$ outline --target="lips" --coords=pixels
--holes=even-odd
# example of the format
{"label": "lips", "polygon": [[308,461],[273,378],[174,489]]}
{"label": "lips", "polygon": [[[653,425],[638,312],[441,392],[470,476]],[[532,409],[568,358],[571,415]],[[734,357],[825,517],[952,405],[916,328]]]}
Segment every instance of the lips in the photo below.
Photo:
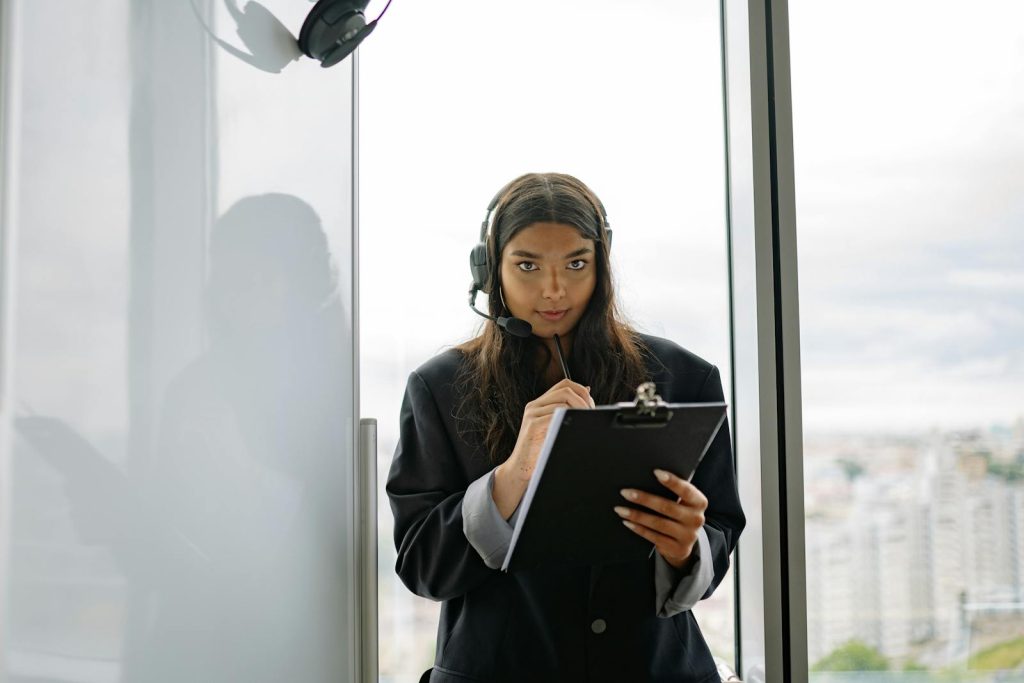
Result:
{"label": "lips", "polygon": [[556,321],[561,319],[567,314],[567,309],[561,309],[563,310],[541,311],[537,312],[545,319],[549,321]]}

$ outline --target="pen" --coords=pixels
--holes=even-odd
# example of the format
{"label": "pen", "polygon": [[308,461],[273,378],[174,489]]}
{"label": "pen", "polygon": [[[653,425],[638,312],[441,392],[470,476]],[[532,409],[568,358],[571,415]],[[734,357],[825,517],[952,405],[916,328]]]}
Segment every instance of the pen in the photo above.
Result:
{"label": "pen", "polygon": [[554,334],[554,339],[556,344],[556,348],[558,356],[561,366],[563,372],[566,379],[572,380],[562,351],[559,336],[556,334]]}

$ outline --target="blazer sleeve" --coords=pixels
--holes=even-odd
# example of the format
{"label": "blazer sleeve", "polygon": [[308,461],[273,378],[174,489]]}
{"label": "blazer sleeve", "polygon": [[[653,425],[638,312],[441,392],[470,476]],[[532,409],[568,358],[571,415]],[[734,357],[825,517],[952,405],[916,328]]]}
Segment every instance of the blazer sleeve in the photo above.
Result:
{"label": "blazer sleeve", "polygon": [[386,488],[394,518],[394,536],[397,552],[396,572],[407,587],[416,594],[429,599],[441,601],[461,596],[495,576],[496,571],[487,567],[476,550],[470,545],[463,530],[462,502],[469,484],[444,425],[435,397],[422,377],[414,371],[409,379],[401,410],[399,440],[391,467]]}
{"label": "blazer sleeve", "polygon": [[[691,482],[706,495],[708,501],[704,528],[708,537],[714,569],[714,577],[703,598],[709,598],[729,570],[731,552],[735,549],[738,538],[745,525],[745,518],[740,504],[735,475],[729,425],[726,419],[709,448]],[[713,366],[707,376],[699,393],[698,402],[724,402],[724,397],[719,370]]]}

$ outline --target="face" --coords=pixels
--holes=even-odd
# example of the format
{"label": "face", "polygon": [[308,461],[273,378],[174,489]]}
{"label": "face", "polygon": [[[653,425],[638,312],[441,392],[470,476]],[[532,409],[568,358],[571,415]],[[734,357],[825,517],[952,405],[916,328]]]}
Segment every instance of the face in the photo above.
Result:
{"label": "face", "polygon": [[572,225],[545,222],[532,224],[518,232],[502,249],[500,272],[504,302],[513,315],[532,324],[534,335],[548,339],[555,334],[563,336],[571,332],[583,314],[596,286],[597,279],[595,241],[586,238]]}

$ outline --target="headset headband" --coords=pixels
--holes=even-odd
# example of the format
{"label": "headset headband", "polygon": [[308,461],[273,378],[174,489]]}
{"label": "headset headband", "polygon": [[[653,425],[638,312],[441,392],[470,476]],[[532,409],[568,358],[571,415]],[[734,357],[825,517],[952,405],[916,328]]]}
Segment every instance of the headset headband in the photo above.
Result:
{"label": "headset headband", "polygon": [[[493,247],[494,252],[492,256],[492,246],[488,240],[493,215],[500,202],[506,195],[514,180],[501,188],[489,202],[484,219],[481,224],[479,241],[470,252],[470,267],[472,276],[471,299],[470,306],[474,307],[473,300],[476,291],[489,292],[489,287],[492,277],[496,275],[493,271],[498,260],[498,246],[496,238]],[[601,223],[598,227],[597,241],[603,241],[606,250],[610,249],[612,234],[603,204],[589,189],[583,186],[583,192],[591,206],[598,211]]]}
{"label": "headset headband", "polygon": [[[498,204],[509,188],[516,181],[513,180],[503,186],[492,198],[487,207],[485,217],[481,224],[480,235],[479,242],[486,243],[490,225],[491,217]],[[591,203],[598,211],[600,217],[601,223],[598,227],[598,235],[602,232],[607,232],[610,226],[608,220],[607,213],[602,202],[593,192],[588,189],[585,194]]]}

